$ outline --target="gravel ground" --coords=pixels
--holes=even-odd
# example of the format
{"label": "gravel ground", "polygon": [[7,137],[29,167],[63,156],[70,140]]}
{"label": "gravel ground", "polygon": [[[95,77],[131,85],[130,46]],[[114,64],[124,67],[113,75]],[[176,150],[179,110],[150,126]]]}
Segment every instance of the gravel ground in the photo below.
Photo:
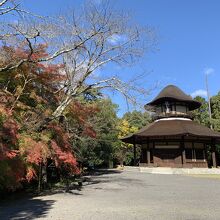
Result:
{"label": "gravel ground", "polygon": [[137,171],[126,171],[122,172],[111,170],[113,171],[100,172],[93,176],[89,177],[87,182],[84,183],[82,189],[72,190],[71,193],[62,193],[32,198],[24,198],[5,203],[0,205],[0,220],[15,219],[26,219],[81,220],[123,220],[146,219],[153,220],[195,220],[220,219],[220,179],[214,179],[176,175],[165,175],[141,173]]}

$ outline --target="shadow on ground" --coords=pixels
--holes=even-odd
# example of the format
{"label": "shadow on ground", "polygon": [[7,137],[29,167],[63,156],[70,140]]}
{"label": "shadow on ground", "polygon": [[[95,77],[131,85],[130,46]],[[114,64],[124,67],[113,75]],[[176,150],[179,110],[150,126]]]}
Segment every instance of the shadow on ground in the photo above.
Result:
{"label": "shadow on ground", "polygon": [[117,170],[111,170],[103,169],[101,170],[94,170],[81,177],[82,184],[78,185],[77,183],[71,184],[70,183],[68,192],[65,187],[61,187],[56,189],[46,190],[39,194],[32,193],[30,197],[23,193],[17,195],[9,196],[4,200],[0,200],[0,220],[12,220],[25,219],[30,220],[38,218],[45,218],[50,209],[52,209],[55,202],[55,200],[48,200],[40,199],[39,197],[35,197],[36,195],[45,196],[51,195],[59,193],[66,193],[79,196],[84,194],[81,192],[85,186],[112,181],[109,174],[119,174],[122,172]]}
{"label": "shadow on ground", "polygon": [[123,171],[112,169],[99,169],[95,170],[88,172],[88,175],[94,176],[98,176],[110,174],[119,174]]}
{"label": "shadow on ground", "polygon": [[[82,181],[83,179],[83,186],[91,185],[101,183],[109,182],[110,180],[110,178],[112,182],[112,179],[111,179],[109,175],[112,174],[119,174],[123,171],[117,170],[110,169],[112,170],[106,169],[97,169],[99,170],[94,170],[89,172],[83,176]],[[107,175],[109,176],[106,176]],[[97,177],[99,178],[96,178]]]}
{"label": "shadow on ground", "polygon": [[9,200],[11,201],[5,201],[0,203],[0,219],[3,220],[14,220],[23,219],[30,220],[38,218],[42,218],[46,216],[48,212],[52,207],[55,201],[53,200],[44,200],[37,198],[25,197],[27,198],[17,199],[13,200],[15,201]]}
{"label": "shadow on ground", "polygon": [[96,179],[96,177],[100,177],[106,175],[113,174],[120,174],[122,171],[110,169],[99,169],[95,170],[89,171],[82,175],[77,181],[71,182],[70,180],[69,185],[69,186],[53,188],[51,189],[45,190],[39,194],[37,195],[44,196],[52,195],[60,193],[66,193],[76,195],[83,195],[81,192],[85,186],[96,184],[103,182],[110,182],[109,177],[107,178],[106,177]]}

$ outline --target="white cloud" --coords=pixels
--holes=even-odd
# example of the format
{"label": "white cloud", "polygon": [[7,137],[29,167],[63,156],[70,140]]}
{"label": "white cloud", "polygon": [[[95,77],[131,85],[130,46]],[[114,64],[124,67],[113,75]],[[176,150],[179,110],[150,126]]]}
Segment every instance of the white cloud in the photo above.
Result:
{"label": "white cloud", "polygon": [[113,34],[108,40],[110,43],[114,45],[122,42],[126,40],[126,37],[122,35],[117,34]]}
{"label": "white cloud", "polygon": [[206,68],[204,71],[205,74],[208,75],[209,75],[215,72],[216,71],[212,68]]}
{"label": "white cloud", "polygon": [[192,93],[191,94],[191,95],[193,98],[197,96],[206,97],[207,97],[207,91],[202,89],[198,89],[200,90],[197,90]]}

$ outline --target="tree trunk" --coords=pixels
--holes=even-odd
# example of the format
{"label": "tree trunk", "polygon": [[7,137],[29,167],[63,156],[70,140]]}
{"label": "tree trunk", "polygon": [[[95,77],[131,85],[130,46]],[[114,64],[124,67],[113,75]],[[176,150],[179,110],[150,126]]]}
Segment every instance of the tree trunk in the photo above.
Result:
{"label": "tree trunk", "polygon": [[37,125],[36,124],[36,128],[35,130],[39,132],[43,131],[43,130],[47,128],[45,127],[49,124],[48,123],[62,115],[62,114],[66,107],[70,104],[71,100],[72,100],[70,96],[68,96],[56,109],[53,113],[51,117],[48,117],[46,118]]}
{"label": "tree trunk", "polygon": [[44,190],[47,186],[47,164],[42,164],[42,184]]}
{"label": "tree trunk", "polygon": [[70,191],[69,178],[67,175],[65,178],[66,188],[66,190],[64,191],[69,192]]}
{"label": "tree trunk", "polygon": [[70,103],[72,99],[70,98],[73,96],[67,96],[65,100],[59,105],[53,113],[53,117],[56,118],[62,115],[62,114],[65,109]]}
{"label": "tree trunk", "polygon": [[123,167],[123,161],[125,160],[121,159],[120,162],[120,166]]}
{"label": "tree trunk", "polygon": [[39,168],[38,182],[38,193],[40,193],[42,189],[42,163],[40,163]]}

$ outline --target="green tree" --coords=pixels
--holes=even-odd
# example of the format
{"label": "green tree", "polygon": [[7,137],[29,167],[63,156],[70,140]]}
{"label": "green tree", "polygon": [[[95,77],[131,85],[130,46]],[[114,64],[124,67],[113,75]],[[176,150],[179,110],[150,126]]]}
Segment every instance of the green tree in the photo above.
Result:
{"label": "green tree", "polygon": [[212,118],[211,123],[212,123],[214,130],[219,131],[220,131],[220,92],[218,92],[218,94],[214,96],[211,97],[211,102]]}
{"label": "green tree", "polygon": [[[201,107],[200,108],[193,111],[194,120],[208,127],[212,126],[215,131],[220,131],[220,92],[216,95],[211,97],[211,101],[210,99],[211,105],[212,118],[211,121],[209,117],[208,106],[208,102],[203,98],[198,96],[194,99],[202,103]],[[220,147],[218,144],[217,146],[217,150],[220,154]],[[210,153],[209,151],[208,154]]]}
{"label": "green tree", "polygon": [[79,139],[74,139],[74,146],[78,156],[86,166],[103,166],[107,167],[112,164],[114,151],[115,146],[118,141],[118,135],[117,126],[118,122],[117,111],[118,106],[112,103],[111,99],[103,99],[99,98],[92,101],[92,103],[97,107],[96,112],[90,115],[88,120],[95,132],[95,137],[87,137],[89,136],[83,137],[81,134]]}
{"label": "green tree", "polygon": [[[140,129],[150,123],[152,119],[149,113],[148,112],[144,112],[138,111],[134,111],[125,113],[122,118],[119,122],[118,128],[119,130],[119,138],[121,138],[138,131]],[[121,165],[125,164],[126,165],[132,165],[134,160],[133,145],[124,143],[121,141],[119,141],[115,151],[115,156],[118,160],[120,164]],[[137,158],[140,158],[140,154],[141,154],[140,148],[137,148]]]}
{"label": "green tree", "polygon": [[145,126],[151,122],[152,120],[152,119],[149,113],[147,112],[143,112],[135,110],[134,111],[125,113],[123,117],[122,118],[128,121],[131,126],[134,126],[138,128],[139,129]]}
{"label": "green tree", "polygon": [[208,127],[212,124],[214,130],[219,131],[220,131],[220,91],[217,95],[213,96],[212,96],[210,101],[211,103],[211,107],[212,117],[211,121],[210,121],[208,109],[208,102],[203,98],[199,96],[196,97],[195,100],[201,102],[202,104],[200,108],[193,111],[194,120]]}
{"label": "green tree", "polygon": [[192,114],[194,118],[194,120],[201,124],[202,124],[209,127],[210,126],[210,122],[208,110],[208,103],[205,99],[205,98],[198,96],[193,99],[197,101],[198,101],[202,104],[200,108],[193,111]]}

